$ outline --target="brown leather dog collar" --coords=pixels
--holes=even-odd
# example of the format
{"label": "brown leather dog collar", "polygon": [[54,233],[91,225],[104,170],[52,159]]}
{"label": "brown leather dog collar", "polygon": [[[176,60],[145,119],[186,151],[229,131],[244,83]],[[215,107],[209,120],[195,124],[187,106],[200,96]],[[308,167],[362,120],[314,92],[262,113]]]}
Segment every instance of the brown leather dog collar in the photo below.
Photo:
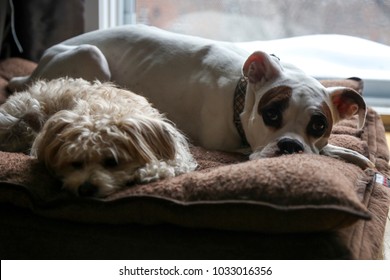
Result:
{"label": "brown leather dog collar", "polygon": [[233,121],[240,137],[242,146],[245,147],[249,146],[248,142],[247,141],[243,127],[241,122],[240,115],[243,112],[245,104],[245,97],[246,93],[247,81],[245,77],[241,77],[237,84],[236,89],[235,87],[233,106]]}

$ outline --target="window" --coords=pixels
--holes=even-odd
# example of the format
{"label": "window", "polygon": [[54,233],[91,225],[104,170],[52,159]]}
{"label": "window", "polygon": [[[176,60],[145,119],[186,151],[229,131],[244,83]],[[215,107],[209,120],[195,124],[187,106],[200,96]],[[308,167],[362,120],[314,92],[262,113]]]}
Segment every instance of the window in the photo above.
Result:
{"label": "window", "polygon": [[100,27],[105,28],[117,25],[139,23],[156,26],[171,31],[214,39],[234,42],[249,51],[260,49],[274,53],[284,60],[293,63],[309,74],[318,78],[343,78],[354,76],[362,77],[365,82],[365,97],[368,104],[374,106],[382,113],[390,114],[390,87],[390,16],[390,0],[322,0],[318,1],[306,0],[196,0],[99,0]]}

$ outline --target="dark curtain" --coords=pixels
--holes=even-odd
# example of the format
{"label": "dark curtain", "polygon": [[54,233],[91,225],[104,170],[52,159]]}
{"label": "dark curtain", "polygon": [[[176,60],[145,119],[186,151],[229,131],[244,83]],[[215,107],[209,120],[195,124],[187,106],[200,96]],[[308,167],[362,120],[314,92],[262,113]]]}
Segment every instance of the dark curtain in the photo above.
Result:
{"label": "dark curtain", "polygon": [[[20,57],[34,61],[38,61],[45,49],[57,43],[69,38],[80,34],[84,32],[84,0],[10,0],[0,0],[0,37],[1,41],[0,54],[0,58],[15,57]],[[15,39],[12,33],[12,11],[14,14],[14,30],[22,48],[24,52],[20,52]]]}

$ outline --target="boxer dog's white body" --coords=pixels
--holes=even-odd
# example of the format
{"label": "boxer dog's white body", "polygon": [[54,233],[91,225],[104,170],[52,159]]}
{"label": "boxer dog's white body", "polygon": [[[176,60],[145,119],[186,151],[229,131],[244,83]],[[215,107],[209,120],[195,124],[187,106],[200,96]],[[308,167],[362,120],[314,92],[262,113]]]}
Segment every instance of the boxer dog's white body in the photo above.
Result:
{"label": "boxer dog's white body", "polygon": [[[46,51],[37,68],[30,77],[15,77],[8,86],[12,89],[17,90],[37,79],[50,79],[65,76],[90,80],[98,79],[112,81],[121,86],[146,97],[184,132],[193,142],[206,148],[227,151],[236,151],[242,149],[242,140],[233,121],[233,100],[235,89],[240,78],[244,74],[248,81],[244,109],[241,115],[242,126],[252,154],[251,158],[275,156],[286,153],[300,152],[319,153],[346,158],[364,167],[372,164],[363,156],[350,150],[329,145],[327,143],[332,125],[342,119],[358,113],[360,128],[363,124],[366,110],[364,102],[359,94],[350,89],[342,88],[325,89],[318,81],[291,65],[283,64],[275,57],[259,52],[250,55],[232,44],[172,33],[150,27],[137,25],[90,32],[68,40],[52,47]],[[280,140],[287,140],[287,145],[280,145]],[[312,132],[313,128],[321,131]],[[269,118],[267,122],[263,118]]]}
{"label": "boxer dog's white body", "polygon": [[228,44],[217,45],[213,41],[166,32],[161,30],[144,26],[129,27],[128,26],[108,30],[93,32],[68,40],[47,50],[38,67],[30,79],[42,78],[49,79],[63,76],[80,77],[90,80],[96,79],[112,81],[119,85],[148,98],[161,112],[165,112],[168,117],[196,143],[210,149],[234,150],[240,146],[240,138],[232,121],[233,115],[233,98],[234,90],[241,75],[241,67],[247,56],[245,52]]}

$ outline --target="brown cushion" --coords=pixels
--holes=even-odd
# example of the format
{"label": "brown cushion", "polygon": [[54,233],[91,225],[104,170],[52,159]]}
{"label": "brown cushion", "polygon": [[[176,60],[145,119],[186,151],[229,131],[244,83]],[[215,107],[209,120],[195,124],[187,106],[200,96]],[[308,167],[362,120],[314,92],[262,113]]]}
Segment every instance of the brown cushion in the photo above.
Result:
{"label": "brown cushion", "polygon": [[[90,223],[100,223],[119,224],[132,223],[151,224],[170,223],[190,227],[194,227],[271,232],[309,232],[335,229],[349,225],[359,219],[368,219],[370,216],[358,195],[365,187],[370,178],[353,165],[343,163],[338,160],[316,155],[294,155],[228,165],[191,173],[167,180],[144,185],[137,185],[122,191],[104,200],[86,199],[76,199],[59,190],[60,183],[50,178],[36,162],[24,155],[12,156],[1,153],[1,180],[9,184],[0,184],[0,201],[31,209],[38,214],[50,217]],[[13,173],[5,171],[7,166],[14,166]],[[7,165],[3,162],[8,158]]]}

